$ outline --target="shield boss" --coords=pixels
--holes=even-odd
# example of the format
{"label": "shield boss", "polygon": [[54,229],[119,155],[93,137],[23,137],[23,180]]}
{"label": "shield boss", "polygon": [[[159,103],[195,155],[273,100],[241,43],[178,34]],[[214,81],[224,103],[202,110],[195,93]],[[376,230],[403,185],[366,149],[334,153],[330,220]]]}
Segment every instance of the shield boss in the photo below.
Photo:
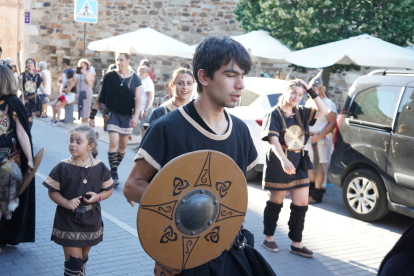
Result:
{"label": "shield boss", "polygon": [[174,159],[164,166],[154,178],[143,195],[138,212],[137,223],[138,234],[142,246],[148,255],[163,265],[176,269],[187,269],[199,266],[217,257],[232,245],[233,241],[243,222],[247,208],[248,201],[247,194],[247,185],[244,175],[236,163],[228,156],[220,152],[203,150],[182,155]]}

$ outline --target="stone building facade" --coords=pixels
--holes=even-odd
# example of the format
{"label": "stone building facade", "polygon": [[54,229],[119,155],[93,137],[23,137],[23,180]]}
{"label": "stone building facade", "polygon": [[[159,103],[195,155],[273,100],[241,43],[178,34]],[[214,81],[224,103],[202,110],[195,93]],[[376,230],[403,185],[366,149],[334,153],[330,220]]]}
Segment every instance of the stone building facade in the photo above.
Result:
{"label": "stone building facade", "polygon": [[[139,28],[149,27],[190,45],[197,44],[209,35],[236,35],[244,33],[240,28],[240,23],[235,20],[234,10],[238,2],[237,0],[126,0],[104,1],[100,0],[98,10],[98,24],[87,24],[86,33],[86,45],[93,41],[137,30]],[[63,58],[70,58],[73,66],[82,57],[83,39],[83,23],[74,22],[74,5],[73,0],[25,0],[25,10],[31,12],[31,23],[25,25],[24,42],[24,58],[31,57],[37,61],[46,60],[52,73],[53,83],[52,88],[53,94],[57,95],[58,88],[57,81],[62,71],[60,64]],[[187,59],[169,57],[132,55],[133,59],[131,63],[135,70],[142,58],[148,58],[155,75],[155,83],[156,97],[160,97],[166,94],[166,86],[174,69],[186,63],[191,64],[191,60]],[[86,58],[90,60],[97,72],[97,81],[102,76],[101,70],[107,68],[109,64],[115,63],[114,53],[86,50]],[[330,90],[336,103],[341,106],[345,97],[343,92],[347,90],[349,85],[343,75],[336,74],[331,76]],[[267,72],[270,76],[278,70],[289,70],[285,64],[270,64],[262,63],[259,68],[256,62],[250,75],[255,76],[257,72]],[[306,74],[292,74],[307,80],[312,75],[316,74],[316,70],[311,70]],[[96,84],[95,93],[100,88]]]}
{"label": "stone building facade", "polygon": [[0,45],[2,48],[2,55],[1,59],[5,60],[8,56],[11,58],[13,63],[17,64],[18,62],[19,54],[23,43],[24,20],[25,0],[0,0]]}

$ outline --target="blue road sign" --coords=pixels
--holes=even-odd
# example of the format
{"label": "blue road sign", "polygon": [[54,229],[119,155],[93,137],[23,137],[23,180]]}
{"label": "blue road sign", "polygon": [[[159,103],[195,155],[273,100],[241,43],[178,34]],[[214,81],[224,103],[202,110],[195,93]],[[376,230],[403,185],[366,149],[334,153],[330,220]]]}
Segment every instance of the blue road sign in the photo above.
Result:
{"label": "blue road sign", "polygon": [[25,17],[30,17],[30,12],[25,12]]}
{"label": "blue road sign", "polygon": [[74,11],[74,18],[76,22],[91,23],[97,23],[98,21],[98,1],[86,0],[75,0]]}
{"label": "blue road sign", "polygon": [[28,24],[30,23],[30,18],[28,17],[25,18],[25,23]]}

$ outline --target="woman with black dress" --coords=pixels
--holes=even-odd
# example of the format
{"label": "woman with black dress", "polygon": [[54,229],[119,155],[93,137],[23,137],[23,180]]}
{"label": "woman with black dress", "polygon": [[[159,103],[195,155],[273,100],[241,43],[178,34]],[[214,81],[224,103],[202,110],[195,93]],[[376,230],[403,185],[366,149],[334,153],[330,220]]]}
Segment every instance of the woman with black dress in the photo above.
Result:
{"label": "woman with black dress", "polygon": [[[307,171],[311,164],[309,158],[304,150],[304,146],[309,138],[309,125],[315,124],[315,119],[324,116],[328,111],[323,102],[312,88],[302,80],[297,79],[288,83],[285,92],[281,95],[277,104],[264,118],[262,132],[262,140],[268,141],[270,145],[266,155],[266,159],[263,177],[263,188],[270,191],[270,198],[264,210],[264,232],[266,236],[262,245],[270,251],[278,253],[279,249],[273,237],[286,193],[290,191],[292,202],[290,207],[291,213],[288,224],[290,231],[288,235],[292,242],[290,252],[305,257],[313,257],[313,252],[302,245],[302,234],[304,227],[305,216],[308,209],[309,181]],[[311,98],[315,101],[317,108],[307,108],[299,105],[304,93],[308,93]]]}
{"label": "woman with black dress", "polygon": [[[2,177],[0,180],[4,186],[3,180],[9,177],[4,177],[3,165],[6,160],[10,161],[14,160],[20,163],[20,171],[14,173],[22,173],[33,170],[33,157],[32,144],[28,116],[26,109],[22,103],[17,97],[17,85],[12,72],[8,67],[0,64],[0,168]],[[19,207],[11,214],[3,214],[0,210],[0,245],[16,245],[22,242],[35,242],[35,182],[34,178],[24,192],[19,197]],[[4,196],[3,192],[0,192],[0,201],[8,200]],[[15,150],[20,154],[14,155]]]}
{"label": "woman with black dress", "polygon": [[42,104],[43,104],[41,99],[37,93],[37,89],[40,88],[41,90],[45,89],[41,85],[43,81],[42,77],[35,71],[36,63],[33,58],[28,58],[26,61],[26,68],[25,72],[23,72],[21,76],[22,80],[22,90],[24,95],[25,105],[29,113],[29,121],[31,125],[33,122],[33,116],[39,116],[42,110]]}

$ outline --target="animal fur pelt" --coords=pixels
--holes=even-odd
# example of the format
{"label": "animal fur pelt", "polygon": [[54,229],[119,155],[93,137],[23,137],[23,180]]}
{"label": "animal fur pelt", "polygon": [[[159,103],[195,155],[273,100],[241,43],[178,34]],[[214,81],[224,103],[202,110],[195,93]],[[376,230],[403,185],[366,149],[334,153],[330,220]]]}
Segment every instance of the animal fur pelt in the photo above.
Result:
{"label": "animal fur pelt", "polygon": [[[100,93],[99,102],[104,104],[109,110],[117,114],[122,115],[132,115],[132,110],[135,106],[135,93],[132,93],[130,88],[128,87],[128,83],[124,83],[121,87],[121,81],[120,77],[116,71],[111,71],[104,76],[101,92]],[[136,76],[133,73],[132,77]]]}
{"label": "animal fur pelt", "polygon": [[0,161],[0,210],[3,215],[8,220],[12,219],[12,212],[16,210],[19,205],[19,199],[18,195],[23,183],[23,179],[21,171],[18,165],[14,161],[10,161],[6,158],[2,158]]}

